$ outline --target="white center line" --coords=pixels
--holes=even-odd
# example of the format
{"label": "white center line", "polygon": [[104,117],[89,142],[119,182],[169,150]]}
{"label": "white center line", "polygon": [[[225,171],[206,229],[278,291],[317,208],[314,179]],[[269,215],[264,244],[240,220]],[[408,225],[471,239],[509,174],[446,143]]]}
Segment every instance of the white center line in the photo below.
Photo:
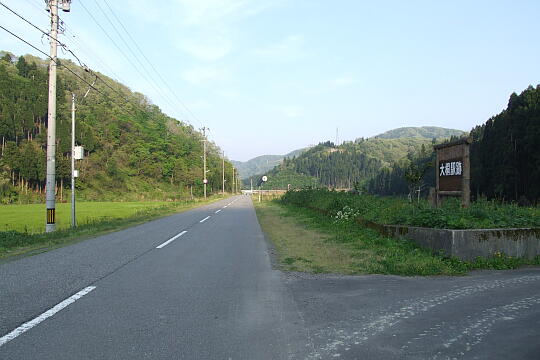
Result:
{"label": "white center line", "polygon": [[222,209],[217,209],[219,210],[215,211],[216,214],[220,212],[221,210]]}
{"label": "white center line", "polygon": [[201,220],[200,219],[200,223],[202,223],[210,218],[212,216],[207,216],[207,217]]}
{"label": "white center line", "polygon": [[222,208],[227,208],[228,206],[227,205]]}
{"label": "white center line", "polygon": [[32,320],[28,321],[6,335],[0,338],[0,347],[4,345],[8,342],[14,339],[25,332],[29,330],[48,318],[52,316],[63,309],[76,301],[96,288],[95,286],[89,286],[61,302]]}
{"label": "white center line", "polygon": [[160,249],[164,247],[170,243],[186,233],[187,233],[187,231],[183,231],[180,233],[168,240],[156,247],[158,249]]}

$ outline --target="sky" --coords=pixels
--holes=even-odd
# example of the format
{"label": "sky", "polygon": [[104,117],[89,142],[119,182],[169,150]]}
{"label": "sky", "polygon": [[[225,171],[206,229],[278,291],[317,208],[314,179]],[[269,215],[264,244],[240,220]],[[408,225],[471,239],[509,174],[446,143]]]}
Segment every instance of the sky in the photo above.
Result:
{"label": "sky", "polygon": [[[338,142],[373,136],[391,129],[407,126],[436,126],[467,130],[481,124],[505,108],[510,94],[540,83],[540,48],[538,44],[540,5],[538,0],[410,1],[316,0],[73,0],[70,13],[60,13],[66,30],[60,38],[88,66],[109,76],[146,95],[168,115],[191,124],[196,128],[207,127],[209,139],[222,148],[229,159],[244,161],[263,154],[282,154],[327,140],[335,141],[338,128]],[[1,24],[47,53],[49,46],[42,34],[0,6]],[[0,0],[42,29],[50,26],[43,0]],[[42,55],[0,29],[0,49],[22,54]],[[59,57],[69,58],[69,54],[59,51]],[[144,53],[146,59],[140,55],[136,47]]]}

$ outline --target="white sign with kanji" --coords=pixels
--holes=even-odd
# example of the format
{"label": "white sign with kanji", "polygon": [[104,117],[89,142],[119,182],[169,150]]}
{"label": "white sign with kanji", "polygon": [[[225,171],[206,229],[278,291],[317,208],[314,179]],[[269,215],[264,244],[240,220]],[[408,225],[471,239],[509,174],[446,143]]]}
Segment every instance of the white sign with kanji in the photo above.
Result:
{"label": "white sign with kanji", "polygon": [[462,162],[460,161],[453,161],[451,162],[441,162],[439,167],[440,171],[440,176],[461,176],[462,174]]}

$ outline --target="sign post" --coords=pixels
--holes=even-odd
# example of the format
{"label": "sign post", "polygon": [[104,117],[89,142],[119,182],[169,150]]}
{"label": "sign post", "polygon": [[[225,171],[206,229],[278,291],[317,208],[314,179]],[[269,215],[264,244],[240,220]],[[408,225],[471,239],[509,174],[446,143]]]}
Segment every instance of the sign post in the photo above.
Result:
{"label": "sign post", "polygon": [[436,206],[440,207],[443,197],[450,196],[461,197],[463,207],[469,207],[470,203],[470,152],[469,147],[472,141],[470,138],[463,138],[456,141],[443,144],[435,145],[434,148],[436,151],[436,164],[435,168],[436,174]]}
{"label": "sign post", "polygon": [[261,194],[262,190],[261,189],[261,185],[268,180],[267,176],[265,174],[263,177],[262,175],[261,181],[259,187],[259,202],[261,202]]}

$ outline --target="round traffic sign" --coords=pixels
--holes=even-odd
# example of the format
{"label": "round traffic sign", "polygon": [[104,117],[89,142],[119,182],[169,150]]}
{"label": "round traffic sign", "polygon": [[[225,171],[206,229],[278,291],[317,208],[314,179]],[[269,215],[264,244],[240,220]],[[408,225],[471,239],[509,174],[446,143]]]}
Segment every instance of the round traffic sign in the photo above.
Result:
{"label": "round traffic sign", "polygon": [[268,180],[267,176],[263,176],[262,179],[263,182],[266,182]]}
{"label": "round traffic sign", "polygon": [[203,181],[204,184],[207,184],[208,182],[207,178],[206,180],[205,178]]}

